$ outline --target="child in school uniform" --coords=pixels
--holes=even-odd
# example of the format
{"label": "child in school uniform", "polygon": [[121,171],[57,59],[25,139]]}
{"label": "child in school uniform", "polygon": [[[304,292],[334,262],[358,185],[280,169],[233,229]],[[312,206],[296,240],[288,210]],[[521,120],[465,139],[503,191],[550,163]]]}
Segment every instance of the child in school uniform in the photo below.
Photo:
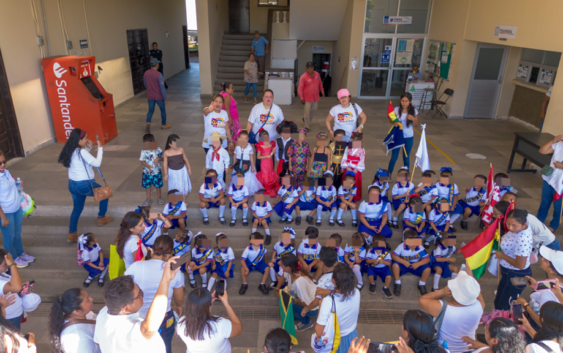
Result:
{"label": "child in school uniform", "polygon": [[[222,139],[226,139],[226,136],[222,136],[217,132],[215,132],[210,135],[209,139],[211,139],[210,146],[211,147],[208,151],[206,155],[206,160],[205,162],[207,171],[214,170],[217,176],[217,180],[224,188],[226,184],[226,175],[228,174],[228,170],[230,166],[230,158],[229,154],[226,149],[221,146]],[[207,137],[203,142],[207,142]]]}
{"label": "child in school uniform", "polygon": [[[402,221],[403,221],[403,235],[406,230],[410,229],[416,231],[419,237],[424,238],[426,234],[426,226],[427,218],[423,208],[424,207],[422,199],[416,194],[411,194],[409,201],[409,207],[407,207],[404,213]],[[416,212],[417,207],[422,207],[422,212]]]}
{"label": "child in school uniform", "polygon": [[511,192],[517,195],[517,191],[514,187],[510,186],[502,185],[502,179],[509,179],[507,174],[503,173],[497,173],[494,177],[494,179],[495,185],[499,186],[500,193],[499,196],[501,199],[507,192]]}
{"label": "child in school uniform", "polygon": [[215,261],[215,267],[212,271],[212,274],[208,284],[207,289],[211,292],[217,278],[222,278],[225,282],[224,289],[227,290],[227,277],[233,278],[233,273],[235,266],[235,257],[233,249],[228,244],[227,236],[223,233],[218,233],[216,236],[216,245],[213,250],[213,254]]}
{"label": "child in school uniform", "polygon": [[387,205],[388,215],[387,225],[392,228],[392,222],[393,212],[392,205],[390,201],[390,192],[391,190],[389,186],[390,175],[388,170],[380,168],[376,172],[373,180],[371,186],[377,186],[380,190],[380,197],[382,201]]}
{"label": "child in school uniform", "polygon": [[423,208],[427,217],[432,208],[432,203],[433,199],[432,194],[436,186],[432,179],[433,175],[435,175],[435,172],[431,170],[428,170],[422,173],[422,180],[414,190],[415,193],[419,195],[423,203]]}
{"label": "child in school uniform", "polygon": [[418,288],[422,296],[423,295],[427,294],[426,283],[431,271],[429,263],[430,263],[430,258],[422,244],[420,239],[415,231],[411,230],[407,230],[405,233],[405,241],[398,246],[394,251],[392,255],[392,272],[395,282],[393,293],[397,297],[401,295],[401,276],[407,273],[420,277]]}
{"label": "child in school uniform", "polygon": [[199,233],[194,239],[194,246],[191,253],[192,257],[188,265],[188,270],[190,282],[190,286],[193,288],[197,287],[195,280],[194,275],[200,275],[202,279],[202,288],[207,287],[207,274],[215,269],[214,256],[213,248],[211,247],[211,243],[204,234]]}
{"label": "child in school uniform", "polygon": [[407,206],[407,201],[408,197],[414,189],[414,184],[409,181],[410,174],[407,167],[403,167],[397,172],[398,182],[394,186],[392,190],[393,207],[395,211],[392,221],[393,228],[398,229],[398,219],[400,214],[404,211]]}
{"label": "child in school uniform", "polygon": [[321,225],[321,216],[323,211],[330,211],[329,225],[334,227],[334,216],[336,215],[337,207],[337,192],[336,188],[332,185],[333,179],[333,173],[329,171],[324,174],[324,177],[318,180],[318,186],[316,191],[317,211],[317,220],[316,225],[319,226]]}
{"label": "child in school uniform", "polygon": [[351,138],[351,140],[342,157],[341,166],[343,169],[343,174],[344,176],[350,172],[354,177],[357,191],[353,201],[358,202],[362,199],[362,173],[365,169],[365,150],[362,146],[363,133],[353,132]]}
{"label": "child in school uniform", "polygon": [[270,268],[265,262],[267,251],[264,245],[264,236],[258,232],[253,232],[250,236],[250,245],[245,248],[241,257],[241,272],[242,282],[243,282],[239,291],[239,295],[244,295],[248,287],[247,278],[251,271],[257,271],[262,273],[262,277],[261,282],[258,288],[262,294],[267,295],[269,294],[269,289],[265,284],[269,274]]}
{"label": "child in school uniform", "polygon": [[264,200],[264,194],[265,190],[263,189],[257,192],[254,196],[254,201],[251,207],[251,212],[253,216],[253,220],[252,233],[256,232],[259,225],[263,227],[266,234],[266,239],[263,243],[268,246],[271,242],[271,236],[269,228],[271,221],[270,217],[273,211],[273,208],[269,202]]}
{"label": "child in school uniform", "polygon": [[[167,235],[169,229],[174,229],[179,228],[180,230],[184,230],[186,226],[187,216],[187,207],[185,202],[181,200],[181,198],[177,197],[173,204],[173,202],[169,202],[165,205],[162,214],[165,218],[171,222],[171,227],[167,228],[163,228],[163,234]],[[168,194],[170,199],[170,195],[179,196],[178,190],[174,189],[170,190]]]}
{"label": "child in school uniform", "polygon": [[284,229],[282,232],[282,240],[278,242],[274,245],[271,260],[268,264],[270,267],[270,275],[272,282],[269,287],[275,287],[280,279],[277,275],[280,269],[280,262],[283,255],[291,253],[297,256],[296,250],[294,246],[295,240],[295,232],[293,228],[288,227],[284,227]]}
{"label": "child in school uniform", "polygon": [[93,279],[99,275],[98,284],[99,288],[104,286],[104,278],[108,271],[109,258],[104,258],[102,249],[98,243],[96,236],[92,233],[86,233],[79,236],[77,243],[79,251],[81,255],[79,262],[88,272],[88,276],[83,285],[84,287],[88,287]]}
{"label": "child in school uniform", "polygon": [[313,280],[313,283],[317,284],[317,288],[315,298],[313,301],[302,310],[301,315],[304,316],[310,311],[320,305],[323,298],[331,294],[331,291],[334,291],[335,287],[332,278],[332,273],[335,267],[338,263],[338,257],[332,246],[328,245],[326,246],[322,246],[318,256],[322,267],[316,274],[322,275],[318,280]]}
{"label": "child in school uniform", "polygon": [[282,177],[282,185],[279,189],[274,203],[275,204],[273,208],[280,217],[279,223],[285,223],[290,224],[293,222],[292,213],[295,206],[299,199],[299,193],[300,189],[296,185],[294,177],[286,175]]}
{"label": "child in school uniform", "polygon": [[144,219],[145,227],[143,232],[139,236],[146,247],[152,248],[153,245],[156,238],[160,236],[162,232],[162,229],[168,229],[172,227],[171,222],[166,217],[159,213],[157,215],[154,219],[150,217],[150,205],[145,207],[141,207],[140,212]]}
{"label": "child in school uniform", "polygon": [[392,237],[392,230],[387,225],[387,219],[388,215],[387,210],[387,204],[381,199],[379,186],[370,186],[368,192],[368,201],[363,200],[359,207],[360,219],[360,224],[358,230],[358,232],[362,233],[368,244],[371,244],[371,238],[376,235],[382,235],[387,238]]}
{"label": "child in school uniform", "polygon": [[344,251],[345,254],[344,258],[344,262],[352,269],[356,277],[358,282],[357,287],[360,291],[363,287],[363,273],[365,273],[367,269],[366,263],[364,262],[366,251],[367,245],[364,238],[360,232],[352,234],[352,244],[351,246],[347,244]]}
{"label": "child in school uniform", "polygon": [[464,230],[468,230],[467,219],[473,215],[479,217],[481,214],[481,208],[484,207],[487,200],[487,193],[485,187],[488,178],[483,175],[478,174],[474,178],[474,186],[470,188],[466,189],[466,197],[458,202],[458,204],[456,212],[458,213],[462,210],[463,217],[461,223],[461,228]]}
{"label": "child in school uniform", "polygon": [[319,267],[319,259],[318,255],[322,246],[318,242],[319,232],[316,227],[309,226],[305,231],[305,235],[307,238],[303,240],[298,248],[297,253],[297,257],[303,268],[307,273],[312,273],[317,271]]}
{"label": "child in school uniform", "polygon": [[[450,219],[452,226],[454,222],[464,211],[457,207],[459,196],[459,191],[458,187],[455,183],[451,183],[451,178],[453,174],[452,168],[448,167],[442,167],[440,170],[440,181],[434,185],[437,187],[433,190],[432,195],[434,204],[438,199],[443,198],[447,200],[449,205]],[[455,227],[451,226],[450,229],[453,233],[456,231]],[[442,183],[447,181],[447,184]]]}
{"label": "child in school uniform", "polygon": [[437,245],[432,253],[430,266],[434,274],[433,292],[439,289],[439,283],[440,277],[445,278],[450,278],[455,279],[459,273],[459,269],[457,266],[453,265],[456,261],[455,255],[457,255],[457,249],[455,245],[456,241],[455,235],[445,235],[437,238]]}
{"label": "child in school uniform", "polygon": [[209,169],[206,173],[205,180],[201,186],[199,191],[200,207],[200,211],[203,217],[203,225],[209,225],[209,219],[207,213],[207,209],[214,207],[219,207],[219,219],[222,224],[227,224],[224,215],[226,202],[224,192],[224,187],[218,180],[217,172],[213,169]]}
{"label": "child in school uniform", "polygon": [[[151,197],[151,190],[153,186],[157,192],[157,205],[163,205],[164,203],[161,196],[161,189],[163,186],[163,182],[161,162],[163,161],[163,152],[158,145],[156,149],[142,149],[140,157],[140,161],[143,166],[142,181],[142,186],[146,191],[147,199],[143,204],[143,206],[149,206],[152,204]],[[151,134],[145,134],[143,137],[143,146],[151,144],[156,144],[155,137]]]}
{"label": "child in school uniform", "polygon": [[310,214],[305,218],[308,224],[312,225],[314,221],[313,218],[317,211],[317,207],[315,181],[313,178],[306,178],[303,183],[303,185],[299,193],[299,200],[295,206],[296,214],[296,225],[301,225],[301,210],[310,211]]}
{"label": "child in school uniform", "polygon": [[230,201],[229,207],[231,208],[231,212],[232,218],[230,224],[231,227],[234,227],[236,223],[236,217],[237,209],[242,209],[243,213],[243,226],[248,226],[247,214],[249,209],[248,204],[249,197],[250,195],[248,189],[244,184],[244,174],[237,174],[233,177],[236,179],[236,182],[232,183],[229,187],[227,195]]}
{"label": "child in school uniform", "polygon": [[[175,236],[174,240],[173,251],[173,256],[181,256],[191,251],[191,242],[193,238],[193,233],[189,230],[185,229],[182,231],[178,231]],[[182,272],[186,272],[185,270],[185,266],[182,266],[181,269]]]}
{"label": "child in school uniform", "polygon": [[387,299],[391,299],[392,295],[390,289],[389,289],[392,278],[390,267],[392,262],[392,258],[384,237],[380,235],[374,236],[372,245],[365,255],[365,260],[367,267],[367,273],[370,284],[369,291],[370,294],[375,295],[376,289],[376,282],[378,275],[384,283],[382,290],[383,293]]}
{"label": "child in school uniform", "polygon": [[[254,151],[252,145],[248,143],[249,135],[246,130],[242,130],[239,135],[238,141],[234,151],[233,174],[244,174],[245,185],[248,189],[249,195],[252,196],[258,191],[265,188],[258,180],[256,176],[255,161]],[[231,185],[233,180],[231,179]]]}
{"label": "child in school uniform", "polygon": [[337,224],[342,227],[346,226],[345,225],[342,220],[342,214],[349,208],[351,212],[353,220],[352,225],[354,227],[358,226],[357,217],[357,208],[355,200],[357,189],[354,185],[355,181],[354,175],[350,174],[346,174],[343,181],[342,185],[338,188],[338,198],[337,203],[339,207],[337,217]]}
{"label": "child in school uniform", "polygon": [[452,233],[450,225],[450,218],[449,205],[448,200],[444,198],[439,198],[436,202],[433,209],[430,213],[429,218],[429,226],[427,229],[428,238],[426,238],[424,246],[427,247],[431,244],[429,243],[434,240],[438,234]]}
{"label": "child in school uniform", "polygon": [[340,262],[345,262],[344,258],[345,256],[344,248],[340,247],[343,239],[341,235],[336,233],[335,233],[331,235],[330,234],[329,240],[334,240],[334,248],[336,252],[338,257],[337,261]]}

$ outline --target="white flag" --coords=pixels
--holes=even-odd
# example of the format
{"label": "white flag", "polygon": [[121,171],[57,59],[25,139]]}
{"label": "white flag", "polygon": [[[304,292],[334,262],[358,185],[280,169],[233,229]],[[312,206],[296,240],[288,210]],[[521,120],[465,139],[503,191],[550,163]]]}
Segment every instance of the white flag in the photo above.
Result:
{"label": "white flag", "polygon": [[426,124],[421,124],[422,132],[420,141],[418,149],[416,155],[416,160],[415,165],[419,167],[423,172],[431,169],[428,154],[425,131]]}

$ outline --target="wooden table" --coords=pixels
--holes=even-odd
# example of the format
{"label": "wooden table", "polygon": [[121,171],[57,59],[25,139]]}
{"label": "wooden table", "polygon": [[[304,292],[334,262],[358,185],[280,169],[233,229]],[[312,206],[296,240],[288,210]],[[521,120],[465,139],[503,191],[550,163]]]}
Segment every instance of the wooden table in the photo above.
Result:
{"label": "wooden table", "polygon": [[[514,133],[516,135],[513,147],[508,166],[507,173],[512,171],[523,172],[531,172],[536,173],[537,169],[526,169],[526,162],[529,160],[541,168],[545,165],[549,165],[551,161],[551,154],[547,155],[541,154],[539,151],[540,147],[552,140],[554,136],[548,133],[518,132]],[[524,157],[521,169],[512,169],[513,160],[516,153]]]}

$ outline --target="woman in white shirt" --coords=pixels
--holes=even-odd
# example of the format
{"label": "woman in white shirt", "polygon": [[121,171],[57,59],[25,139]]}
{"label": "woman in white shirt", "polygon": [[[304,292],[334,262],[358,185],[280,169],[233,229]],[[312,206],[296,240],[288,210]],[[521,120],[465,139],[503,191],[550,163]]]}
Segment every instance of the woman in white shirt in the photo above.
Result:
{"label": "woman in white shirt", "polygon": [[[145,229],[145,225],[143,217],[139,213],[131,211],[126,214],[121,222],[119,230],[115,240],[118,255],[124,260],[126,269],[136,261],[138,255],[140,259],[147,255],[148,251],[146,247],[143,244],[139,234],[143,233]],[[142,256],[138,253],[139,248],[142,252]]]}
{"label": "woman in white shirt", "polygon": [[[219,353],[230,353],[232,348],[228,338],[239,336],[242,332],[242,324],[230,305],[228,301],[228,295],[226,290],[222,296],[216,297],[214,291],[213,295],[205,288],[195,288],[187,297],[185,307],[185,316],[181,318],[177,328],[177,334],[183,340],[187,347],[187,353],[206,353],[210,352]],[[212,303],[216,300],[220,300],[227,312],[229,320],[211,315],[211,309]]]}
{"label": "woman in white shirt", "polygon": [[501,238],[500,245],[500,251],[495,252],[495,256],[498,260],[500,264],[500,269],[501,279],[498,286],[494,304],[494,308],[498,310],[510,310],[510,301],[518,297],[526,287],[525,283],[520,286],[515,286],[510,279],[519,277],[532,276],[530,264],[530,256],[532,252],[533,242],[533,234],[527,224],[527,211],[518,209],[514,209],[508,214],[506,222],[509,231]]}
{"label": "woman in white shirt", "polygon": [[[351,103],[351,96],[348,90],[344,88],[339,90],[337,94],[338,100],[340,104],[334,106],[330,111],[325,121],[328,130],[330,135],[330,139],[334,141],[334,131],[340,129],[344,130],[346,134],[343,138],[344,141],[349,141],[353,132],[357,132],[361,133],[364,127],[367,117],[360,106],[354,103]],[[356,127],[358,118],[361,120],[360,125]],[[331,127],[331,123],[334,119],[334,127]]]}
{"label": "woman in white shirt", "polygon": [[202,143],[206,156],[210,146],[211,139],[210,138],[211,133],[216,132],[223,136],[227,136],[227,139],[222,141],[222,147],[226,149],[231,140],[231,135],[229,127],[229,115],[225,110],[221,110],[224,104],[224,99],[222,95],[218,94],[213,96],[211,104],[203,109],[204,119],[204,140]]}
{"label": "woman in white shirt", "polygon": [[49,318],[49,333],[52,347],[55,353],[100,353],[101,351],[98,345],[93,340],[95,328],[95,321],[96,315],[92,312],[93,306],[93,300],[86,291],[78,288],[73,288],[64,292],[61,296],[57,298],[53,304]]}
{"label": "woman in white shirt", "polygon": [[[401,95],[400,102],[400,107],[395,107],[395,114],[403,128],[404,141],[405,141],[404,149],[394,149],[388,166],[389,173],[392,174],[394,169],[395,164],[398,159],[400,151],[403,151],[403,159],[404,165],[410,169],[410,160],[409,158],[411,150],[413,146],[414,138],[413,126],[419,126],[418,116],[418,112],[412,104],[412,95],[407,92]],[[388,120],[397,127],[400,123],[394,123]]]}
{"label": "woman in white shirt", "polygon": [[[160,235],[154,242],[150,260],[140,261],[135,262],[125,271],[124,275],[132,276],[134,281],[144,293],[143,300],[143,305],[138,312],[142,318],[146,317],[160,284],[166,263],[172,256],[174,244],[172,238],[167,235]],[[168,300],[166,314],[162,322],[161,328],[159,332],[166,346],[167,353],[172,353],[172,339],[175,332],[176,322],[174,312],[179,316],[182,310],[181,307],[184,296],[184,274],[178,271],[170,283],[168,291]],[[172,307],[172,298],[174,298],[175,305]]]}
{"label": "woman in white shirt", "polygon": [[522,320],[526,331],[533,339],[532,343],[526,347],[526,353],[561,353],[563,350],[563,305],[556,302],[547,302],[540,308],[540,314],[541,328],[536,332],[530,325],[527,319]]}
{"label": "woman in white shirt", "polygon": [[[76,242],[78,237],[77,230],[77,225],[87,197],[94,196],[93,189],[101,187],[95,180],[95,175],[92,167],[100,167],[102,162],[103,150],[101,142],[97,140],[97,157],[93,157],[90,153],[93,144],[92,141],[88,140],[86,131],[81,129],[75,128],[70,134],[68,139],[59,155],[58,162],[63,164],[68,170],[69,182],[68,187],[72,197],[74,206],[70,219],[69,234],[67,238],[67,242]],[[108,199],[100,201],[97,225],[102,226],[112,221],[114,219],[106,216],[108,205]]]}
{"label": "woman in white shirt", "polygon": [[[335,286],[333,297],[334,297],[335,309],[338,319],[338,323],[340,330],[341,339],[339,347],[336,353],[347,353],[353,339],[358,337],[356,328],[358,319],[360,304],[360,292],[356,287],[357,281],[356,277],[351,268],[343,263],[338,263],[333,271],[333,276],[332,280]],[[328,296],[323,299],[316,324],[315,331],[317,338],[321,336],[328,322],[331,313],[333,302],[331,296]]]}
{"label": "woman in white shirt", "polygon": [[[0,264],[0,294],[5,295],[12,293],[16,294],[21,291],[23,286],[22,279],[11,255],[4,249],[0,249],[0,258],[2,261]],[[10,296],[14,299],[13,303],[7,307],[5,307],[4,317],[15,327],[19,330],[21,326],[21,321],[23,317],[23,303],[21,297],[17,295]],[[10,275],[7,274],[8,268],[10,271]]]}
{"label": "woman in white shirt", "polygon": [[409,310],[404,314],[402,330],[403,339],[401,337],[397,346],[399,352],[408,352],[408,348],[415,353],[449,353],[449,351],[441,346],[438,342],[437,335],[433,318],[428,314],[421,310]]}
{"label": "woman in white shirt", "polygon": [[37,353],[35,335],[30,331],[28,339],[22,336],[18,329],[12,326],[4,317],[4,305],[0,305],[2,308],[2,314],[0,317],[0,352],[11,353]]}
{"label": "woman in white shirt", "polygon": [[485,327],[485,337],[487,344],[472,339],[466,336],[462,337],[462,340],[466,342],[468,347],[467,350],[473,353],[525,353],[525,344],[524,337],[516,324],[511,320],[504,318],[495,318],[488,323]]}

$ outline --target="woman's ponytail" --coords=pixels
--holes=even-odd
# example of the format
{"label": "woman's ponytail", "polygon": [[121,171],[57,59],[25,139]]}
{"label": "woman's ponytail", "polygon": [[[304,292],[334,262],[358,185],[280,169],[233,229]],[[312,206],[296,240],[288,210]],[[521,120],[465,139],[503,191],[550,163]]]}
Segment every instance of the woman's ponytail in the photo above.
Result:
{"label": "woman's ponytail", "polygon": [[81,289],[77,288],[73,288],[66,291],[59,297],[55,301],[52,306],[50,315],[49,316],[49,335],[54,352],[58,353],[62,353],[61,340],[61,335],[65,321],[69,318],[73,311],[82,309],[81,304],[83,300]]}

